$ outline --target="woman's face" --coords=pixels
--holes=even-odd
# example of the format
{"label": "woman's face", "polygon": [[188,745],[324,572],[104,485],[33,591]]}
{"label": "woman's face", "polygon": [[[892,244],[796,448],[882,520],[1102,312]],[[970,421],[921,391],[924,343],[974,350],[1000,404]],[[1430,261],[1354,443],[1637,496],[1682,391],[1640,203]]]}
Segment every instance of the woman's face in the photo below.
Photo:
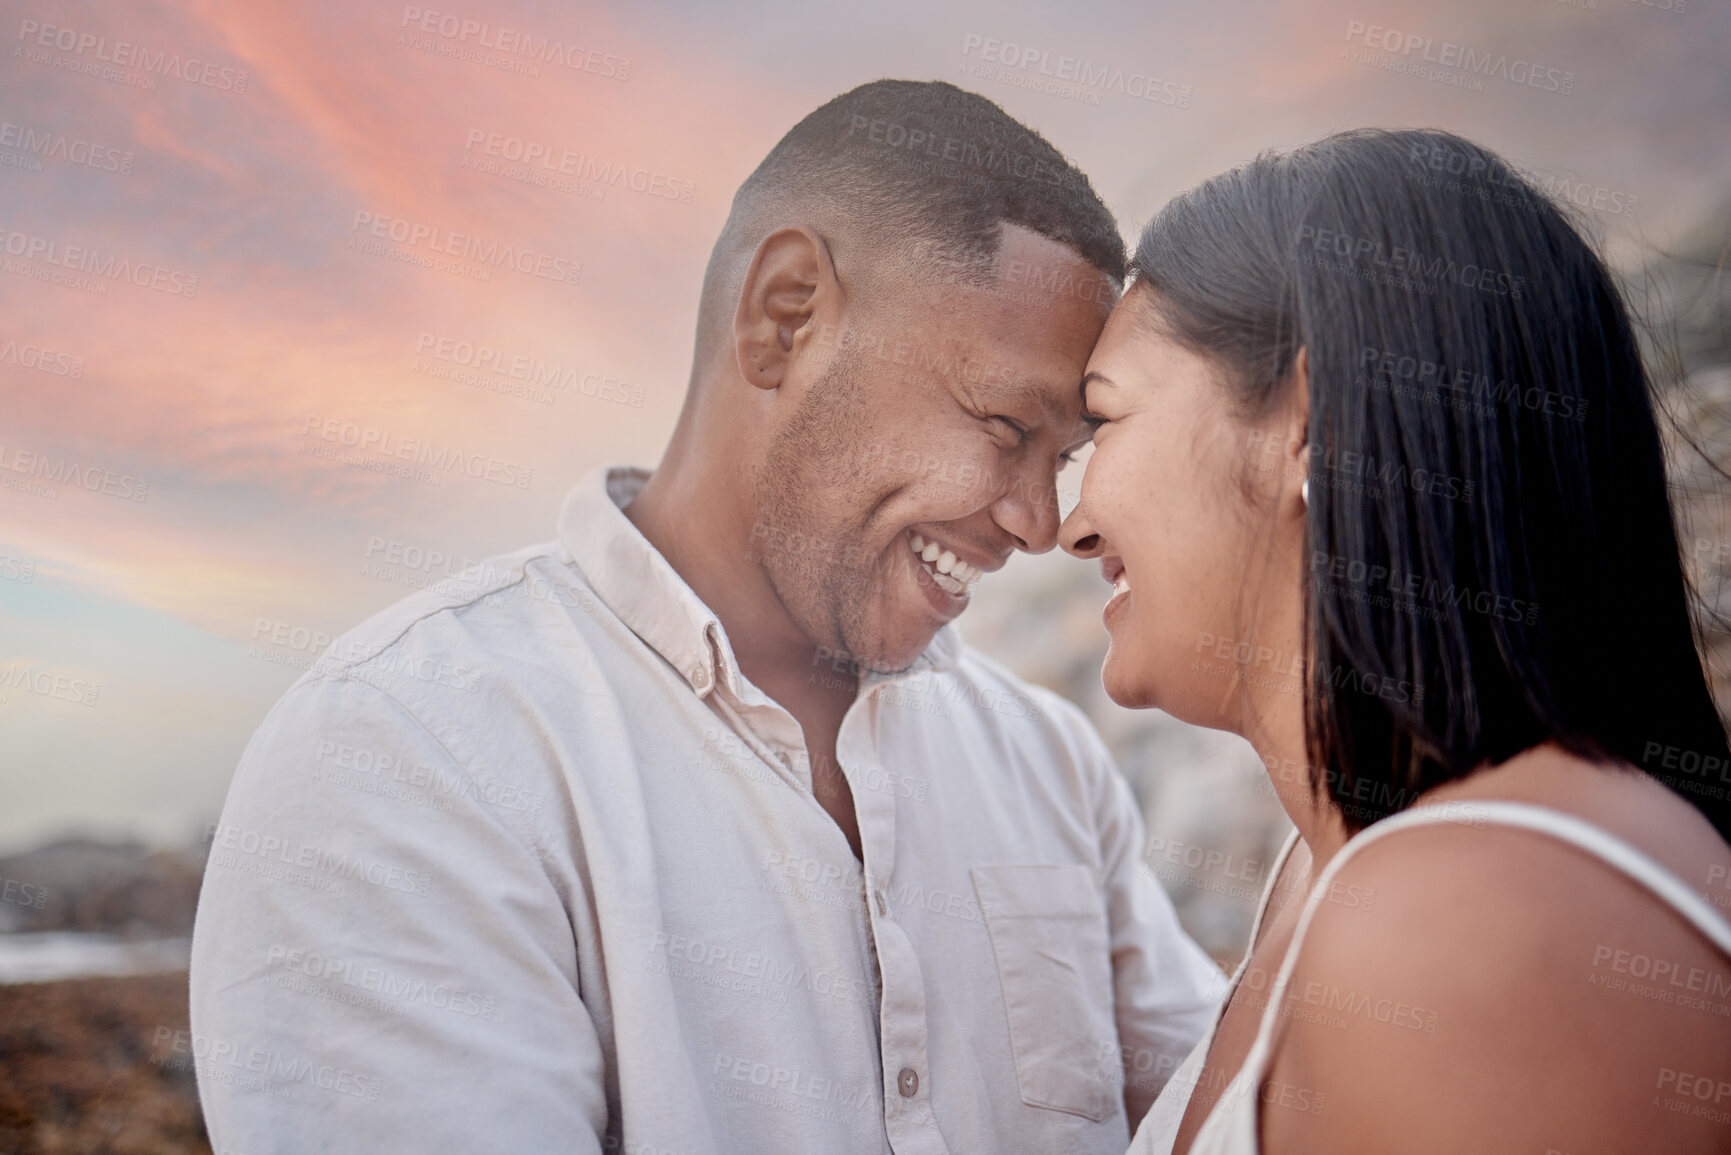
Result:
{"label": "woman's face", "polygon": [[1248,423],[1238,415],[1228,384],[1212,362],[1182,347],[1151,323],[1153,291],[1141,284],[1129,292],[1112,315],[1087,365],[1084,390],[1088,416],[1099,421],[1079,500],[1059,531],[1062,546],[1077,557],[1100,559],[1105,577],[1117,587],[1102,613],[1111,641],[1102,676],[1111,699],[1128,707],[1155,706],[1196,725],[1246,732],[1245,702],[1299,716],[1304,680],[1300,614],[1304,507],[1298,491],[1304,476],[1303,386],[1288,390],[1267,418]]}

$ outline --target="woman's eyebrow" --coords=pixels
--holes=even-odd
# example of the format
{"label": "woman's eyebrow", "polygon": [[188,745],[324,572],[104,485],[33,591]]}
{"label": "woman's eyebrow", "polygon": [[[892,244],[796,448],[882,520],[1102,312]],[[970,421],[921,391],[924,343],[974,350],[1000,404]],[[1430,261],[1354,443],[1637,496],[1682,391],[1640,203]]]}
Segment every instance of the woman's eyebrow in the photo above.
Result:
{"label": "woman's eyebrow", "polygon": [[1087,408],[1086,392],[1090,382],[1097,382],[1104,385],[1110,386],[1114,385],[1110,378],[1097,371],[1090,371],[1085,373],[1079,385],[1079,394],[1084,409]]}

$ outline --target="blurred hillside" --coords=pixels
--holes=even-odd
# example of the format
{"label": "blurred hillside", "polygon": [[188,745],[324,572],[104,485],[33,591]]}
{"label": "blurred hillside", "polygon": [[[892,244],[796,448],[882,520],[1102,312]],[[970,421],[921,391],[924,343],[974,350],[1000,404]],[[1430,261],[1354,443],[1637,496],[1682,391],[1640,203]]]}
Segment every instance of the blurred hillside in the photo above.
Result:
{"label": "blurred hillside", "polygon": [[0,880],[13,880],[16,895],[0,904],[0,932],[76,931],[138,937],[189,936],[203,868],[202,852],[197,848],[151,851],[138,842],[112,843],[69,837],[27,852],[0,858]]}

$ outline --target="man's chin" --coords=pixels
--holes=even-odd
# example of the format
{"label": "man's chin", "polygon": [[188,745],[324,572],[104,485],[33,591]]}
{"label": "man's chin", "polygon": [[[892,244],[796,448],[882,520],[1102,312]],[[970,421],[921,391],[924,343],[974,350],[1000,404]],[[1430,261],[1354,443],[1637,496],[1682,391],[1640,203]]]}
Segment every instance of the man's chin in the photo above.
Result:
{"label": "man's chin", "polygon": [[880,586],[874,590],[862,590],[852,599],[853,615],[841,610],[837,615],[842,624],[846,643],[859,669],[885,675],[902,673],[915,664],[947,622],[919,600],[905,597],[905,592]]}
{"label": "man's chin", "polygon": [[875,638],[861,651],[854,651],[862,669],[882,675],[892,675],[904,672],[912,666],[926,650],[940,627],[931,626],[913,630],[898,631],[892,635]]}
{"label": "man's chin", "polygon": [[871,656],[857,659],[861,670],[881,676],[894,676],[905,672],[913,666],[925,649],[924,644],[911,650],[899,648],[889,651],[877,651]]}

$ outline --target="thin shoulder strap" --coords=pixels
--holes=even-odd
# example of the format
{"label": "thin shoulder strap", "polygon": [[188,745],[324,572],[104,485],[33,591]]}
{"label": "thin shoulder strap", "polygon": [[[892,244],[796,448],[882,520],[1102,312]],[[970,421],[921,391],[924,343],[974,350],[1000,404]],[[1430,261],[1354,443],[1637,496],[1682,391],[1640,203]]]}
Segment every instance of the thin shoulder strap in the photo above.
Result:
{"label": "thin shoulder strap", "polygon": [[1251,960],[1273,894],[1273,890],[1292,851],[1299,840],[1299,832],[1295,827],[1289,834],[1275,859],[1255,914],[1246,949],[1238,964],[1230,977],[1226,994],[1217,1007],[1212,1030],[1216,1029]]}
{"label": "thin shoulder strap", "polygon": [[1241,971],[1254,950],[1273,895],[1273,891],[1290,856],[1299,839],[1299,832],[1295,827],[1289,834],[1273,862],[1268,880],[1254,917],[1244,957],[1239,966]]}
{"label": "thin shoulder strap", "polygon": [[1680,914],[1725,954],[1731,958],[1731,924],[1676,876],[1631,845],[1583,819],[1533,804],[1501,801],[1447,802],[1418,807],[1377,822],[1350,839],[1333,857],[1315,881],[1271,990],[1256,1040],[1242,1067],[1261,1081],[1274,1028],[1299,951],[1311,923],[1339,870],[1364,846],[1417,825],[1453,824],[1480,827],[1496,825],[1524,828],[1570,843],[1638,882]]}

